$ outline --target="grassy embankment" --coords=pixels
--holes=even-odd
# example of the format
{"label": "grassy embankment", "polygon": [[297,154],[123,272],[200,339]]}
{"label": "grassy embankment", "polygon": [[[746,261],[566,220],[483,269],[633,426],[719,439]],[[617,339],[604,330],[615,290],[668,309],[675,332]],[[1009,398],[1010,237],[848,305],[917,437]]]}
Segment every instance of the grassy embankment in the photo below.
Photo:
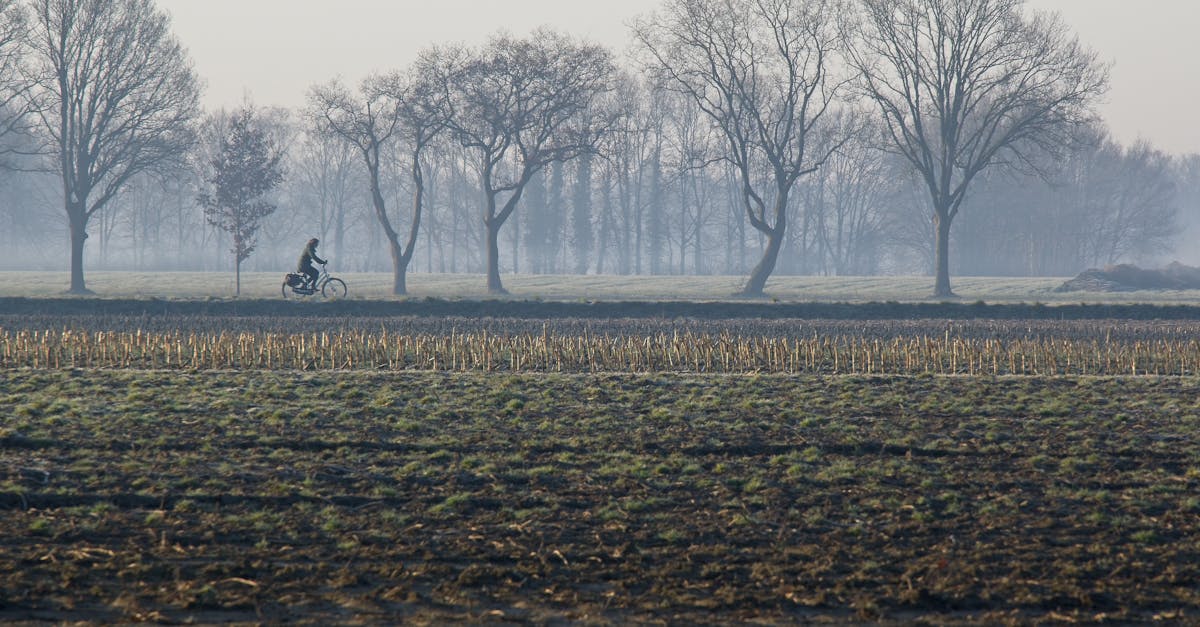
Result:
{"label": "grassy embankment", "polygon": [[[559,301],[729,300],[744,284],[744,277],[511,276],[503,277],[511,299]],[[776,277],[767,284],[767,300],[843,302],[931,302],[932,279],[928,277]],[[1052,290],[1063,282],[1063,278],[987,278],[955,277],[953,284],[959,301],[1074,303],[1179,303],[1200,302],[1200,291],[1165,292],[1093,293],[1057,293]],[[87,286],[101,298],[230,298],[235,291],[232,273],[150,273],[94,271],[86,274]],[[488,299],[484,277],[477,275],[433,275],[417,273],[409,275],[410,298]],[[69,284],[68,275],[62,272],[0,272],[0,296],[42,297],[61,296]],[[378,273],[335,273],[347,282],[351,299],[391,299],[391,274]],[[242,298],[280,298],[282,273],[244,273],[242,277]]]}

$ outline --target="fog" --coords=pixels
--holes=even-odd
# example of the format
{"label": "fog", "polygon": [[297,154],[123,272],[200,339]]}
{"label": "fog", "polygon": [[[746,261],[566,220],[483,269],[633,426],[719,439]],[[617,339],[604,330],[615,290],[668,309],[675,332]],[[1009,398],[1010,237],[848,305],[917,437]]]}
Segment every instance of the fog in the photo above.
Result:
{"label": "fog", "polygon": [[[517,209],[499,231],[499,266],[504,274],[746,275],[759,263],[768,242],[748,221],[737,173],[721,156],[703,113],[676,94],[653,90],[640,56],[630,54],[632,20],[652,6],[642,1],[618,0],[602,3],[452,1],[437,3],[350,0],[336,4],[290,0],[158,0],[205,87],[195,146],[170,167],[154,167],[135,176],[90,220],[84,253],[85,270],[234,270],[230,235],[208,222],[196,198],[207,190],[210,162],[235,108],[252,104],[283,154],[284,181],[267,198],[277,209],[263,220],[253,251],[240,266],[243,271],[292,271],[305,241],[314,236],[338,272],[392,272],[395,264],[370,195],[370,181],[354,148],[313,124],[309,91],[338,77],[352,92],[364,76],[411,67],[420,52],[436,45],[481,46],[500,29],[522,38],[541,26],[607,47],[628,85],[621,98],[634,107],[618,133],[591,154],[549,164],[529,178]],[[1200,4],[1162,1],[1150,8],[1121,0],[1029,0],[1028,7],[1056,11],[1111,70],[1108,90],[1094,107],[1100,118],[1073,130],[1070,148],[1052,153],[1033,151],[1024,163],[988,169],[974,182],[951,232],[950,267],[954,275],[1072,276],[1087,268],[1125,262],[1155,267],[1173,260],[1200,266],[1200,128],[1189,112],[1200,88],[1191,65],[1200,52],[1186,28],[1200,22]],[[846,142],[828,163],[801,178],[787,201],[789,224],[774,272],[783,275],[932,274],[935,250],[928,195],[920,178],[903,160],[879,145],[880,132]],[[425,207],[408,272],[485,273],[488,265],[478,162],[460,143],[439,140],[423,155]],[[66,270],[70,265],[70,239],[61,179],[30,157],[14,156],[0,175],[0,269]],[[394,148],[381,153],[380,194],[398,232],[408,234],[414,186],[406,151]]]}
{"label": "fog", "polygon": [[[334,6],[320,0],[159,0],[159,5],[172,14],[175,33],[187,47],[207,85],[205,103],[208,108],[237,107],[247,94],[263,105],[300,107],[311,84],[339,75],[353,82],[373,71],[405,66],[429,45],[482,41],[500,28],[521,34],[540,26],[549,26],[591,39],[624,53],[631,43],[628,22],[656,7],[646,0],[614,0],[599,3],[544,0],[513,0],[501,3],[478,0],[447,0],[435,3],[406,0],[345,0]],[[1200,82],[1195,78],[1194,61],[1200,57],[1200,40],[1194,36],[1194,25],[1200,22],[1200,4],[1186,0],[1155,0],[1151,3],[1122,0],[1027,0],[1030,9],[1059,12],[1073,31],[1105,61],[1113,63],[1111,87],[1099,107],[1113,134],[1125,144],[1145,138],[1169,153],[1200,153],[1200,128],[1186,103],[1200,101]]]}

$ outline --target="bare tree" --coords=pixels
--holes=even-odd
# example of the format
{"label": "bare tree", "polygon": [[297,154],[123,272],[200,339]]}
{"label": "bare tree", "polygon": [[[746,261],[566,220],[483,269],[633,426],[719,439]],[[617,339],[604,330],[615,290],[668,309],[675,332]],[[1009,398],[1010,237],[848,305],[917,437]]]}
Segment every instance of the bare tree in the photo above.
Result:
{"label": "bare tree", "polygon": [[[146,173],[134,178],[110,204],[109,209],[97,216],[103,224],[106,213],[113,215],[120,231],[121,241],[127,245],[123,250],[125,262],[135,269],[144,270],[161,267],[167,260],[162,256],[171,246],[165,239],[174,210],[172,205],[180,191],[180,186],[187,184],[188,169],[181,165],[173,171]],[[102,248],[112,243],[106,238],[99,243]],[[189,197],[194,200],[195,193]]]}
{"label": "bare tree", "polygon": [[720,150],[714,146],[719,140],[710,132],[705,113],[689,98],[675,98],[673,107],[667,115],[668,142],[664,156],[670,179],[671,196],[675,201],[668,211],[669,220],[665,225],[664,233],[667,237],[668,257],[672,257],[671,248],[678,248],[678,265],[672,272],[682,274],[688,273],[688,253],[690,248],[693,274],[704,274],[704,234],[713,214],[712,201],[721,197],[713,193],[713,166],[721,161],[711,156]]}
{"label": "bare tree", "polygon": [[261,221],[275,211],[276,205],[264,198],[283,181],[284,176],[281,164],[283,154],[257,119],[253,107],[247,106],[234,115],[228,135],[221,139],[220,147],[210,164],[210,175],[205,179],[210,188],[198,197],[209,223],[230,234],[235,262],[236,294],[240,296],[240,271],[242,262],[249,258],[257,244],[257,234]]}
{"label": "bare tree", "polygon": [[886,122],[891,146],[918,171],[932,201],[935,242],[935,296],[952,296],[949,275],[950,228],[975,177],[987,167],[1009,160],[1025,163],[1031,149],[1055,149],[1076,125],[1091,119],[1090,103],[1107,88],[1107,71],[1069,32],[1057,15],[1036,12],[1029,16],[1023,13],[1024,0],[861,0],[864,11],[853,62],[862,74],[865,95],[878,105]]}
{"label": "bare tree", "polygon": [[[30,140],[31,133],[30,104],[29,93],[34,84],[22,67],[30,30],[29,18],[24,4],[16,0],[0,0],[0,141],[0,167],[11,169],[20,167],[11,158],[36,154],[37,148]],[[18,142],[7,141],[17,136]]]}
{"label": "bare tree", "polygon": [[[444,127],[441,85],[429,81],[427,71],[433,57],[426,53],[409,72],[371,76],[363,82],[357,99],[337,81],[312,89],[309,98],[312,117],[318,128],[336,135],[356,147],[366,166],[371,197],[376,217],[388,240],[393,264],[393,295],[407,294],[406,275],[417,243],[424,204],[425,187],[422,155]],[[401,143],[397,149],[406,151],[413,185],[413,196],[409,234],[405,244],[400,243],[400,235],[389,216],[383,186],[381,167],[393,142]]]}
{"label": "bare tree", "polygon": [[549,206],[547,191],[547,177],[544,171],[532,176],[523,196],[523,203],[526,208],[523,214],[525,253],[529,271],[534,274],[545,274],[549,265],[549,258],[554,252],[549,250],[550,228],[553,224],[552,215],[553,209]]}
{"label": "bare tree", "polygon": [[[886,161],[888,155],[878,148],[876,140],[880,137],[879,124],[863,123],[861,112],[845,110],[835,115],[832,125],[850,129],[862,129],[836,153],[822,169],[806,179],[801,185],[804,210],[812,214],[814,235],[821,253],[819,260],[823,272],[841,276],[872,274],[877,272],[882,259],[883,210],[896,188]],[[840,131],[833,135],[839,139],[847,133]]]}
{"label": "bare tree", "polygon": [[574,274],[585,275],[593,260],[596,241],[593,222],[594,218],[593,193],[594,182],[593,177],[593,155],[583,154],[575,160],[576,169],[571,201],[572,242],[575,256]]}
{"label": "bare tree", "polygon": [[665,114],[661,105],[662,91],[650,91],[644,83],[629,75],[622,75],[617,83],[613,97],[626,108],[626,113],[605,139],[600,153],[605,157],[601,164],[603,184],[615,197],[615,214],[608,217],[613,224],[610,241],[600,240],[601,249],[613,248],[617,274],[640,273],[644,256],[643,245],[646,238],[648,206],[653,193],[648,189],[652,183],[650,175],[654,170],[661,154]]}
{"label": "bare tree", "polygon": [[84,282],[83,255],[89,219],[106,205],[132,177],[182,156],[195,141],[191,124],[198,112],[200,85],[185,51],[171,34],[168,16],[157,10],[151,0],[34,0],[35,14],[32,31],[34,97],[41,125],[49,138],[57,171],[62,177],[64,203],[71,237],[71,293],[88,293]]}
{"label": "bare tree", "polygon": [[[751,273],[741,294],[760,297],[769,277],[774,270],[787,228],[789,196],[799,178],[820,166],[837,147],[836,142],[824,152],[810,151],[809,137],[828,112],[844,82],[832,77],[833,56],[844,46],[834,19],[842,7],[838,0],[667,0],[663,11],[637,23],[634,36],[649,56],[650,70],[669,88],[680,92],[694,101],[711,121],[726,145],[724,157],[740,175],[741,199],[751,225],[768,239],[762,258]],[[771,174],[760,182],[755,179],[762,170]]]}
{"label": "bare tree", "polygon": [[1176,175],[1178,180],[1180,205],[1180,230],[1176,233],[1175,246],[1175,253],[1181,261],[1194,265],[1200,265],[1200,253],[1195,244],[1200,238],[1200,152],[1177,156],[1176,165]]}
{"label": "bare tree", "polygon": [[296,194],[303,199],[298,204],[308,210],[301,212],[308,224],[315,220],[320,226],[319,233],[322,240],[328,235],[332,245],[326,249],[336,258],[343,259],[346,255],[345,243],[347,231],[351,228],[361,189],[367,187],[362,181],[356,149],[341,138],[313,129],[306,129],[292,154],[292,178]]}
{"label": "bare tree", "polygon": [[499,34],[480,50],[443,50],[441,83],[449,104],[448,123],[458,141],[475,155],[484,198],[483,217],[486,232],[488,291],[497,294],[505,293],[499,274],[499,230],[519,205],[522,192],[533,176],[548,165],[595,152],[599,139],[612,123],[612,116],[592,114],[616,73],[609,52],[600,46],[575,41],[565,35],[541,29],[525,40]]}
{"label": "bare tree", "polygon": [[[1056,222],[1066,223],[1053,242],[1041,242],[1041,249],[1068,251],[1074,253],[1068,273],[1077,271],[1080,266],[1092,267],[1126,261],[1141,261],[1151,259],[1169,250],[1171,241],[1181,227],[1181,201],[1173,159],[1143,140],[1126,147],[1114,142],[1103,127],[1090,129],[1084,148],[1066,156],[1064,169],[1070,174],[1054,186],[1053,204],[1028,228],[1033,236],[1052,229]],[[1033,187],[1029,181],[1023,181],[1026,187]],[[1055,220],[1061,214],[1065,219]]]}

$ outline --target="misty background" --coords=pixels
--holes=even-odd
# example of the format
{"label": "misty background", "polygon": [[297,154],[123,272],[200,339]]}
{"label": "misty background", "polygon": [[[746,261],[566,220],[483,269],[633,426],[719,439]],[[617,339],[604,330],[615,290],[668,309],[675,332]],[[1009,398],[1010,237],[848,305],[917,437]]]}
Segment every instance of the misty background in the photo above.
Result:
{"label": "misty background", "polygon": [[[499,232],[500,269],[505,273],[651,275],[744,275],[763,256],[765,238],[748,224],[736,171],[717,157],[721,149],[703,112],[682,96],[656,87],[630,46],[630,20],[652,8],[640,0],[599,3],[454,1],[430,8],[421,3],[354,0],[340,3],[283,1],[160,0],[155,6],[172,16],[171,28],[205,87],[193,145],[176,163],[139,172],[91,217],[84,255],[87,270],[233,270],[230,235],[209,222],[198,199],[205,191],[208,167],[238,108],[252,106],[282,154],[283,181],[269,196],[277,209],[265,218],[243,271],[291,271],[306,240],[321,238],[320,252],[340,272],[386,272],[394,269],[388,242],[375,213],[368,179],[355,148],[315,122],[306,99],[313,88],[339,77],[352,91],[367,74],[408,67],[423,49],[442,44],[482,45],[501,27],[522,38],[541,24],[608,48],[621,72],[617,97],[628,110],[594,153],[550,163],[531,177],[512,218]],[[1200,264],[1200,126],[1189,113],[1198,89],[1193,52],[1180,47],[1191,34],[1170,32],[1200,20],[1195,4],[1045,0],[1027,2],[1027,8],[1056,10],[1103,62],[1112,62],[1111,86],[1093,123],[1074,129],[1066,151],[1033,155],[1027,167],[989,169],[974,183],[951,233],[950,257],[953,274],[976,276],[1072,276],[1085,269],[1123,262],[1155,267],[1172,260]],[[929,198],[911,167],[867,132],[849,138],[819,169],[800,178],[788,201],[789,224],[774,273],[810,275],[931,274],[935,263]],[[488,264],[477,161],[460,142],[436,141],[424,153],[424,211],[408,272],[484,273]],[[33,139],[11,138],[0,177],[0,270],[65,270],[70,263],[70,239],[61,176],[37,166]],[[408,156],[402,149],[381,152],[379,190],[400,231],[406,230],[414,191]]]}

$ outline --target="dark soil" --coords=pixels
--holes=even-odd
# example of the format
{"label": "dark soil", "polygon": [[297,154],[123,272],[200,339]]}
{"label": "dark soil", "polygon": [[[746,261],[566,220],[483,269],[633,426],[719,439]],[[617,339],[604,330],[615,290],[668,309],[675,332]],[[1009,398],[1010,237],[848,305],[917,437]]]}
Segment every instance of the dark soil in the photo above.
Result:
{"label": "dark soil", "polygon": [[[449,373],[0,370],[0,622],[87,622],[371,624],[473,622],[622,624],[881,623],[1195,622],[1200,610],[1200,383],[1193,377],[878,377]],[[902,337],[934,331],[957,337],[1097,338],[1128,343],[1194,337],[1200,307],[945,304],[573,303],[419,301],[311,303],[0,298],[0,328],[9,329],[301,331],[374,328],[432,333],[537,330],[637,335],[673,329],[736,336],[835,334]]]}
{"label": "dark soil", "polygon": [[986,319],[1031,320],[1088,320],[1111,319],[1146,320],[1200,320],[1200,305],[1092,304],[1047,305],[1038,303],[1002,304],[940,302],[936,303],[776,303],[760,301],[698,303],[694,302],[546,302],[501,300],[463,301],[432,299],[416,299],[393,301],[339,301],[314,303],[271,300],[189,300],[62,298],[0,298],[0,315],[23,317],[58,316],[138,317],[150,320],[160,316],[319,318],[451,317],[542,320],[566,318],[583,319],[677,319],[722,320],[745,319],[782,320],[790,319],[863,320],[885,319],[902,320],[931,319],[970,320]]}
{"label": "dark soil", "polygon": [[1058,378],[607,375],[184,373],[69,370],[0,372],[0,616],[0,621],[395,623],[493,622],[726,624],[825,621],[1016,624],[1052,621],[1195,621],[1200,612],[1200,384],[1189,378]]}

